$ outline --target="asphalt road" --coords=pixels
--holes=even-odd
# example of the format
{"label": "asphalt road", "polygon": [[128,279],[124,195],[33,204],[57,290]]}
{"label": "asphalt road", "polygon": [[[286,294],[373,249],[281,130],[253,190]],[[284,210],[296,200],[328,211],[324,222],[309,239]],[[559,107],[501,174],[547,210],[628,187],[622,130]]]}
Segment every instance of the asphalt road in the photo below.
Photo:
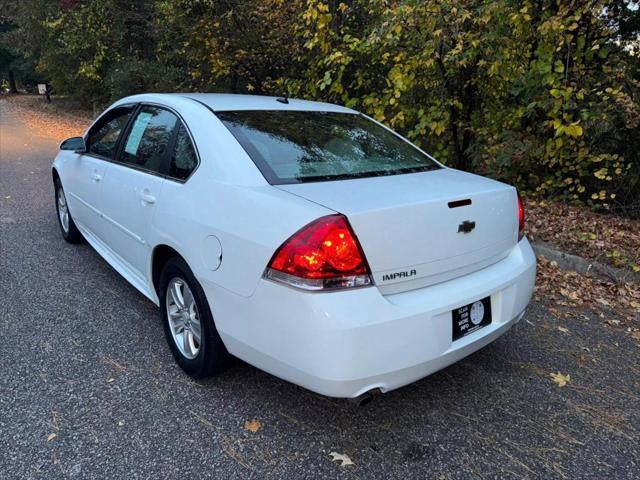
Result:
{"label": "asphalt road", "polygon": [[[472,356],[424,380],[379,397],[360,409],[345,401],[326,398],[280,380],[241,362],[217,378],[197,383],[182,374],[173,361],[162,332],[157,309],[104,262],[88,245],[74,246],[64,243],[56,224],[50,168],[57,146],[51,138],[41,138],[0,98],[0,478],[221,478],[444,478],[640,478],[640,348],[627,334],[603,324],[602,319],[586,311],[566,320],[554,319],[543,303],[533,303],[522,321],[499,340]],[[568,386],[559,389],[548,374],[559,371],[572,378]],[[330,452],[346,453],[355,464],[343,467],[331,461]],[[244,429],[245,420],[258,419],[262,426],[255,434]]]}

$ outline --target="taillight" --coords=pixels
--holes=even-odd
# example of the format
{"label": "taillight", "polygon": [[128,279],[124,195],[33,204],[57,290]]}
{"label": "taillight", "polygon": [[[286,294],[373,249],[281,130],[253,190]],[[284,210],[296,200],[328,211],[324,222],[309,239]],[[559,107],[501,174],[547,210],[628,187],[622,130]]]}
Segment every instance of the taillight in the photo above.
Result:
{"label": "taillight", "polygon": [[519,223],[518,232],[518,241],[519,241],[524,237],[525,219],[525,214],[522,200],[520,196],[518,195],[517,200],[518,198],[518,219]]}
{"label": "taillight", "polygon": [[276,252],[269,263],[264,276],[269,279],[307,290],[324,290],[366,286],[372,284],[369,268],[359,243],[346,218],[341,214],[322,217],[308,224],[289,238]]}

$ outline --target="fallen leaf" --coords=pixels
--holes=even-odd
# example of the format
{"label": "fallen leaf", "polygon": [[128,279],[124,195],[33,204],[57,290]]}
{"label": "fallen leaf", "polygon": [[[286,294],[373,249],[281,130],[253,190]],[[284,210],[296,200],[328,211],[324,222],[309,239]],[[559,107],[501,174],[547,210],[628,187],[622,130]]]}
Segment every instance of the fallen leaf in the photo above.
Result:
{"label": "fallen leaf", "polygon": [[341,466],[354,465],[354,464],[350,458],[350,457],[345,454],[341,454],[336,452],[330,452],[330,456],[332,456],[332,462],[335,461],[340,461],[341,463],[340,467]]}
{"label": "fallen leaf", "polygon": [[259,430],[261,429],[262,425],[260,421],[255,419],[251,420],[246,421],[244,426],[245,430],[255,433]]}
{"label": "fallen leaf", "polygon": [[109,378],[107,381],[107,383],[112,383],[115,379],[113,378]]}
{"label": "fallen leaf", "polygon": [[613,319],[609,319],[604,322],[607,324],[613,326],[619,326],[621,322],[620,321],[620,320]]}
{"label": "fallen leaf", "polygon": [[633,338],[638,341],[640,341],[640,331],[636,331],[632,333],[631,334],[632,338]]}
{"label": "fallen leaf", "polygon": [[561,388],[565,386],[569,383],[570,383],[570,375],[566,375],[566,376],[559,372],[557,373],[551,373],[550,375],[555,383]]}
{"label": "fallen leaf", "polygon": [[578,300],[579,298],[578,294],[574,291],[567,290],[563,288],[560,288],[560,293],[564,296],[573,300]]}
{"label": "fallen leaf", "polygon": [[610,306],[612,304],[606,300],[602,298],[597,298],[596,301],[601,304],[606,306]]}
{"label": "fallen leaf", "polygon": [[48,435],[47,440],[47,441],[51,441],[55,439],[57,436],[57,434],[56,433],[52,433]]}
{"label": "fallen leaf", "polygon": [[560,331],[564,333],[568,333],[570,331],[567,328],[559,326],[558,329]]}

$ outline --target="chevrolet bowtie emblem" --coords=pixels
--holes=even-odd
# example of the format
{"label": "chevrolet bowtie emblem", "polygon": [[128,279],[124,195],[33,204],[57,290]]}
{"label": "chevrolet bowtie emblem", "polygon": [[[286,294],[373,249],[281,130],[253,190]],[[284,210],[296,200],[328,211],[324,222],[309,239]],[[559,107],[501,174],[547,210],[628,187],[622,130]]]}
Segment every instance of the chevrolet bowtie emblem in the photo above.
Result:
{"label": "chevrolet bowtie emblem", "polygon": [[471,231],[475,229],[475,225],[476,225],[475,221],[464,220],[458,227],[458,233],[462,233],[466,234],[471,232]]}

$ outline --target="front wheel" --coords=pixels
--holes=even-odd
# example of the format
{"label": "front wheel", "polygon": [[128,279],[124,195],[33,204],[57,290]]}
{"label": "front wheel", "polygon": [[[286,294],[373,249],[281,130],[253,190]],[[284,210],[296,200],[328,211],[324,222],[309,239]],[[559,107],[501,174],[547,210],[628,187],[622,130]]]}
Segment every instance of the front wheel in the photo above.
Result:
{"label": "front wheel", "polygon": [[82,243],[83,238],[76,226],[70,213],[65,193],[61,183],[60,179],[56,179],[54,184],[55,186],[55,194],[56,210],[60,229],[64,239],[68,242],[73,244]]}
{"label": "front wheel", "polygon": [[225,368],[229,363],[230,357],[215,327],[214,321],[204,292],[185,261],[175,256],[167,262],[162,271],[159,284],[159,294],[162,319],[166,338],[176,362],[190,376],[196,378],[208,377]]}

